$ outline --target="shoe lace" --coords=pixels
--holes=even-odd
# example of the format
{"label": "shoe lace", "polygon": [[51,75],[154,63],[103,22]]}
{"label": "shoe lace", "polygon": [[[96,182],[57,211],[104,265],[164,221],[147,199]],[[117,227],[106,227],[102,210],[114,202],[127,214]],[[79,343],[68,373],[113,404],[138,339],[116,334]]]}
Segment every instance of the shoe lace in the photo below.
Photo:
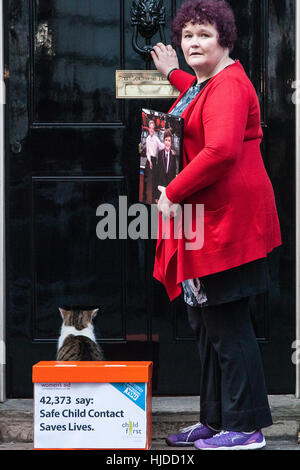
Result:
{"label": "shoe lace", "polygon": [[217,434],[214,435],[214,439],[216,437],[218,437],[222,435],[230,433],[228,432],[230,431],[225,431],[223,430]]}
{"label": "shoe lace", "polygon": [[201,425],[203,424],[200,422],[199,422],[195,424],[184,428],[181,428],[180,431],[181,432],[183,433],[195,430],[195,429]]}

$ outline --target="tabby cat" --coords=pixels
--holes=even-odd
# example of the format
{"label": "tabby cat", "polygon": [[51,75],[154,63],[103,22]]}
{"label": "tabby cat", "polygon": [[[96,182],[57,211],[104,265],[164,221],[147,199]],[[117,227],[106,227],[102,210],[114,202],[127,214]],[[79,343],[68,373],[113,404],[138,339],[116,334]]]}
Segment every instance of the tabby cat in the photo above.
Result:
{"label": "tabby cat", "polygon": [[62,308],[59,308],[63,321],[60,334],[58,341],[57,354],[56,361],[100,361],[104,360],[103,350],[97,345],[92,322],[96,315],[99,309],[89,310],[66,310]]}

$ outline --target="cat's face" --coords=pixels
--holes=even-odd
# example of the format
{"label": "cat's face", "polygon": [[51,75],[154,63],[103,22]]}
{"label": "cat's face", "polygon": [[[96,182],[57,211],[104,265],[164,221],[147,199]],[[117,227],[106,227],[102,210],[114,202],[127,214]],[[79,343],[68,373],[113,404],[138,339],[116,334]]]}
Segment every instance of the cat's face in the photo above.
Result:
{"label": "cat's face", "polygon": [[74,326],[77,330],[81,330],[88,327],[88,325],[92,323],[92,321],[95,317],[99,309],[89,310],[67,310],[59,308],[63,321],[64,326]]}

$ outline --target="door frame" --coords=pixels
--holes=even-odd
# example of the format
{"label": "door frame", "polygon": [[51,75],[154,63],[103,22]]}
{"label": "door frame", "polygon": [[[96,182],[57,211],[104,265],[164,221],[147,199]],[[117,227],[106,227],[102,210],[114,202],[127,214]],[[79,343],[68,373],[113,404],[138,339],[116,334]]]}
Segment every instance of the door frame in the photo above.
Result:
{"label": "door frame", "polygon": [[6,94],[5,90],[4,71],[4,29],[3,0],[0,0],[0,401],[4,401],[6,397],[5,376],[6,355],[5,352],[5,297],[5,247],[4,243],[5,223],[5,142],[5,120],[6,116],[5,111]]}
{"label": "door frame", "polygon": [[300,398],[300,322],[300,284],[299,286],[300,278],[300,217],[299,213],[300,209],[300,0],[296,0],[296,85],[298,86],[297,93],[297,98],[295,102],[296,110],[296,143],[295,141],[296,149],[296,365],[296,389],[295,393],[297,398]]}

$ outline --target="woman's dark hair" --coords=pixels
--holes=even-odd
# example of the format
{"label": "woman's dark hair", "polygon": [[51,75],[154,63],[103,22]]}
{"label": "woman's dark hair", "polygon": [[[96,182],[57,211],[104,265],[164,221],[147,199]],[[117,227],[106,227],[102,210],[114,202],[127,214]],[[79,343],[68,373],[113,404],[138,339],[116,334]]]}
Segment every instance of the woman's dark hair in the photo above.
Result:
{"label": "woman's dark hair", "polygon": [[218,41],[220,45],[225,48],[229,48],[230,53],[233,50],[234,44],[237,38],[237,33],[234,14],[228,3],[224,0],[186,0],[179,8],[173,21],[173,42],[175,46],[180,46],[182,37],[182,30],[185,25],[190,22],[193,24],[211,24],[217,29],[219,36]]}

